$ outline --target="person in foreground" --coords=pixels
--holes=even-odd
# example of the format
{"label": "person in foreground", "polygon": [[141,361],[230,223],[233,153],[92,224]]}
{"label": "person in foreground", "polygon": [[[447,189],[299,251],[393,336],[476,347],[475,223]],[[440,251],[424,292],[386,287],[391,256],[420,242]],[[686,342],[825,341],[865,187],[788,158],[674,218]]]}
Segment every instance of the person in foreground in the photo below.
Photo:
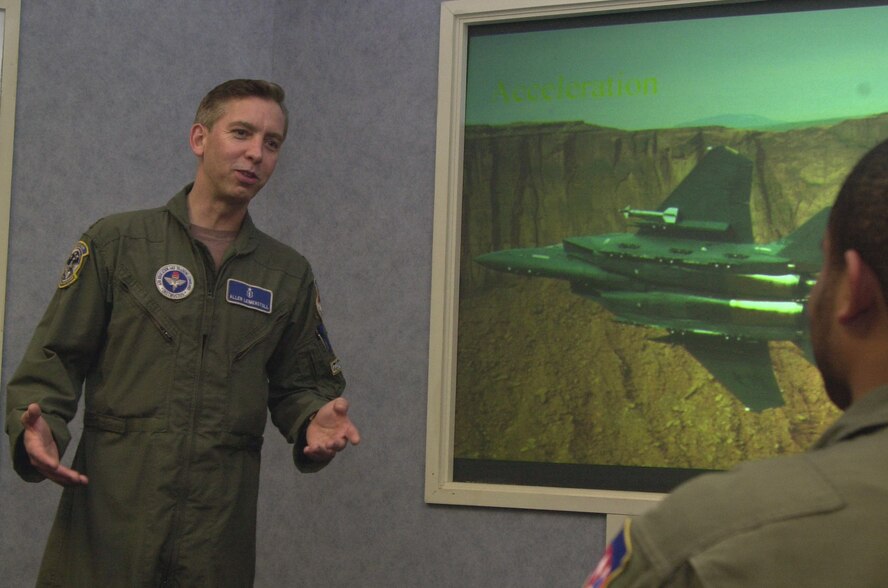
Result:
{"label": "person in foreground", "polygon": [[[261,444],[268,411],[276,427],[294,445],[294,461],[301,471],[317,471],[348,445],[360,443],[360,434],[348,416],[348,402],[340,396],[345,383],[321,319],[318,294],[310,266],[301,255],[255,228],[246,209],[271,176],[288,131],[283,89],[263,80],[229,80],[210,91],[199,106],[189,142],[198,162],[195,179],[161,208],[108,216],[91,226],[69,255],[54,296],[8,388],[6,430],[10,438],[15,471],[28,482],[49,479],[65,487],[45,551],[38,586],[252,586],[254,574],[256,516]],[[59,464],[71,437],[67,428],[84,389],[84,429],[71,469]]]}
{"label": "person in foreground", "polygon": [[818,281],[811,293],[807,310],[814,355],[830,400],[845,412],[807,453],[745,464],[729,472],[704,475],[679,487],[652,511],[625,525],[585,583],[584,587],[673,586],[853,586],[888,586],[888,530],[888,261],[888,141],[866,154],[849,175],[836,198],[823,242],[823,262]]}

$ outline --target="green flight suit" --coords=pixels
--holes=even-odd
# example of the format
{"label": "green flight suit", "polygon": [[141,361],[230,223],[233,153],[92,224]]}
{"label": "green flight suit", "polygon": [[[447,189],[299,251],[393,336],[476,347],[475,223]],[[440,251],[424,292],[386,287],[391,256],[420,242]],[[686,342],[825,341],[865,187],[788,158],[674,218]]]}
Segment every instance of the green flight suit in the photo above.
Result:
{"label": "green flight suit", "polygon": [[304,257],[256,229],[248,215],[217,273],[207,248],[188,234],[187,186],[164,207],[108,217],[91,226],[71,255],[59,286],[8,388],[7,423],[16,471],[29,482],[42,479],[29,464],[21,446],[21,414],[29,403],[38,402],[62,452],[71,439],[66,425],[73,417],[83,388],[85,405],[84,429],[72,467],[90,478],[87,486],[65,488],[47,545],[37,585],[74,587],[147,586],[251,586],[254,574],[256,514],[261,444],[268,410],[275,425],[294,446],[295,464],[305,472],[322,466],[304,461],[298,441],[311,414],[340,394],[345,384],[322,323],[312,271]]}
{"label": "green flight suit", "polygon": [[807,453],[744,464],[729,472],[704,475],[679,487],[656,508],[632,521],[622,533],[630,546],[620,566],[614,565],[610,577],[598,584],[608,588],[701,586],[722,588],[760,586],[789,587],[882,587],[888,585],[888,566],[885,562],[888,542],[888,387],[879,387],[852,405]]}

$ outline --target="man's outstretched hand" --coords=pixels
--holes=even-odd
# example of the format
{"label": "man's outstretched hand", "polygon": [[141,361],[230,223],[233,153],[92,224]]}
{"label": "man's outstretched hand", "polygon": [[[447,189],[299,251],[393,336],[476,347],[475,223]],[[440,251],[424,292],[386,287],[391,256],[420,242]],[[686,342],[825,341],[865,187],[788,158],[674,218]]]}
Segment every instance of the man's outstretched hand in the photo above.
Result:
{"label": "man's outstretched hand", "polygon": [[86,476],[61,464],[58,448],[49,426],[43,417],[39,404],[31,403],[20,419],[24,427],[23,438],[23,445],[32,466],[45,477],[62,486],[85,485],[89,482]]}
{"label": "man's outstretched hand", "polygon": [[330,460],[339,452],[345,449],[349,443],[357,446],[360,442],[360,433],[347,415],[349,404],[345,398],[337,398],[324,405],[316,414],[306,430],[306,440],[307,444],[303,453],[312,460],[321,462]]}

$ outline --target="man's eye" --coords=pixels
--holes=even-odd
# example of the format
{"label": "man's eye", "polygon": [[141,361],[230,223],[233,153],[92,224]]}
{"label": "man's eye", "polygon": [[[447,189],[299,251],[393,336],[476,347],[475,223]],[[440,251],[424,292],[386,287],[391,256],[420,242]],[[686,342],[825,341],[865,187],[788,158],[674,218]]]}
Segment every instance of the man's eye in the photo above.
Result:
{"label": "man's eye", "polygon": [[249,134],[247,130],[243,129],[233,129],[232,132],[236,137],[243,138],[248,136]]}
{"label": "man's eye", "polygon": [[280,148],[280,142],[276,140],[269,140],[265,142],[269,149],[276,151]]}

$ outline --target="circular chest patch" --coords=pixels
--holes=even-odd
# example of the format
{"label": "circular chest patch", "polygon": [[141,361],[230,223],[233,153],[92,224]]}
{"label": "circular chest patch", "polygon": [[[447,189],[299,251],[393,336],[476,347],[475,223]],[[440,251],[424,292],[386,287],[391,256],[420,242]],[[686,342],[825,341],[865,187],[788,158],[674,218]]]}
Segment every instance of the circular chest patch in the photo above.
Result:
{"label": "circular chest patch", "polygon": [[190,295],[194,287],[194,281],[193,276],[189,270],[182,266],[174,264],[170,264],[162,267],[157,271],[155,278],[156,285],[160,293],[166,298],[176,300],[182,299]]}

